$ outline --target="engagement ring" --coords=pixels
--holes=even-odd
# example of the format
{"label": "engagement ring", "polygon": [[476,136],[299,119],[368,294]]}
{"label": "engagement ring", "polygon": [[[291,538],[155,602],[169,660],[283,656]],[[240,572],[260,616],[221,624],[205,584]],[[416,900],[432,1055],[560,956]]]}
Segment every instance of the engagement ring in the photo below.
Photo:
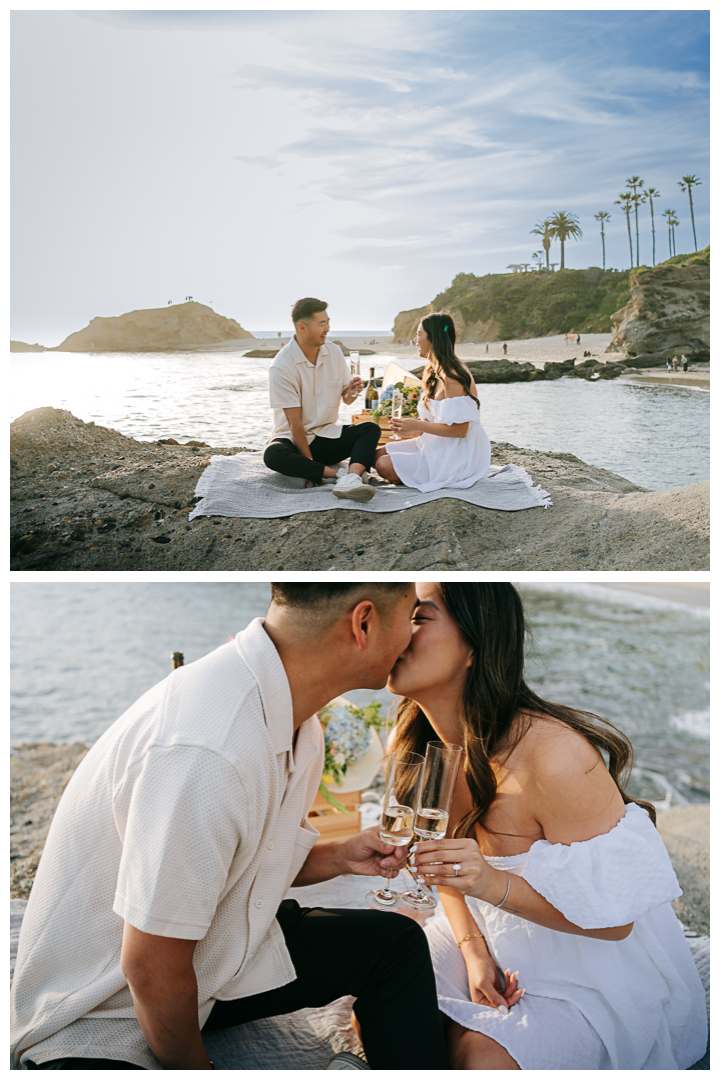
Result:
{"label": "engagement ring", "polygon": [[452,868],[453,868],[455,872],[454,876],[458,876],[459,872],[463,869],[462,868],[461,864],[457,863],[455,863]]}

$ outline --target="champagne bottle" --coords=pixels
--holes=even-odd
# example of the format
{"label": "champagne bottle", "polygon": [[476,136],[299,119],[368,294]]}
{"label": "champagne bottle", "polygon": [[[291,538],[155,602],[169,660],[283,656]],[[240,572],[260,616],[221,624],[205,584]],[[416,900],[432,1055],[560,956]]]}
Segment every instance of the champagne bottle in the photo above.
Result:
{"label": "champagne bottle", "polygon": [[379,395],[375,383],[375,371],[374,367],[370,367],[370,375],[366,389],[364,406],[366,410],[370,410],[371,411],[377,407]]}
{"label": "champagne bottle", "polygon": [[184,654],[181,652],[173,652],[172,659],[173,669],[177,669],[179,667],[184,665]]}

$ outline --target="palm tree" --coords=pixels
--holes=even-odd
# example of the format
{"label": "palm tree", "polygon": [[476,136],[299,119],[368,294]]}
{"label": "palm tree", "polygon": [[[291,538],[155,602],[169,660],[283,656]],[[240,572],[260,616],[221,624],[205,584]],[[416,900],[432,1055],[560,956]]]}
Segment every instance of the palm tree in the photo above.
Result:
{"label": "palm tree", "polygon": [[620,194],[619,199],[615,200],[615,204],[621,206],[626,215],[630,250],[630,265],[632,269],[634,264],[633,259],[633,252],[632,237],[630,225],[630,213],[632,201],[632,195],[628,192]]}
{"label": "palm tree", "polygon": [[673,256],[677,255],[676,254],[675,231],[675,227],[680,225],[680,223],[675,214],[673,210],[669,223],[672,231],[672,236]]}
{"label": "palm tree", "polygon": [[653,267],[656,263],[655,240],[654,214],[653,199],[657,199],[661,197],[659,190],[653,187],[647,188],[647,196],[650,204],[653,245]]}
{"label": "palm tree", "polygon": [[596,220],[600,221],[603,255],[603,270],[605,270],[605,246],[604,225],[605,221],[610,221],[610,214],[604,211],[601,211],[594,215]]}
{"label": "palm tree", "polygon": [[531,234],[535,234],[541,236],[546,259],[546,268],[550,270],[549,255],[553,233],[551,227],[550,222],[547,218],[546,220],[536,225],[534,229],[530,230]]}
{"label": "palm tree", "polygon": [[645,182],[637,176],[633,176],[626,181],[631,193],[631,200],[634,205],[636,229],[636,265],[640,266],[639,243],[638,206],[643,204],[646,200],[646,196],[642,189]]}
{"label": "palm tree", "polygon": [[670,257],[672,257],[674,253],[673,249],[674,245],[674,227],[680,223],[675,216],[675,211],[670,209],[666,209],[661,216],[665,217],[668,223],[668,236]]}
{"label": "palm tree", "polygon": [[564,242],[570,237],[577,239],[583,235],[579,225],[579,221],[576,215],[563,212],[557,212],[548,220],[551,227],[551,235],[559,240],[561,245],[561,260],[560,269],[564,270]]}
{"label": "palm tree", "polygon": [[694,214],[692,196],[692,187],[702,182],[694,175],[690,175],[683,178],[678,184],[683,192],[687,191],[689,198],[693,233],[694,239],[695,250],[697,253],[697,242],[694,221]]}

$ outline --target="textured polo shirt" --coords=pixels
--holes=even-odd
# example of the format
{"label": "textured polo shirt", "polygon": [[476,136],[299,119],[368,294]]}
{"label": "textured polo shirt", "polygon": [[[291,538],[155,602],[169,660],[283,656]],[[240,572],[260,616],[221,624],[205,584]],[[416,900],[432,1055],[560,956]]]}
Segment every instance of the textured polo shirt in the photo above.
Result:
{"label": "textured polo shirt", "polygon": [[274,416],[274,427],[269,441],[278,438],[292,439],[290,427],[283,409],[301,407],[301,419],[309,444],[317,436],[328,438],[339,438],[343,428],[339,421],[339,408],[342,394],[350,382],[350,370],[341,349],[337,344],[328,341],[321,347],[315,365],[311,364],[294,338],[276,354],[269,370],[270,403]]}
{"label": "textured polo shirt", "polygon": [[317,838],[306,817],[318,788],[324,759],[323,733],[316,716],[301,725],[293,751],[292,696],[283,665],[259,618],[232,641],[194,663],[178,669],[140,698],[95,744],[72,777],[54,817],[23,922],[11,999],[14,1068],[23,1054],[37,1063],[68,1056],[101,1057],[127,1061],[151,1069],[161,1067],[144,1040],[119,962],[124,921],[147,933],[199,941],[192,958],[198,981],[199,1024],[204,1024],[215,1000],[231,1000],[270,990],[294,980],[295,972],[275,913]]}

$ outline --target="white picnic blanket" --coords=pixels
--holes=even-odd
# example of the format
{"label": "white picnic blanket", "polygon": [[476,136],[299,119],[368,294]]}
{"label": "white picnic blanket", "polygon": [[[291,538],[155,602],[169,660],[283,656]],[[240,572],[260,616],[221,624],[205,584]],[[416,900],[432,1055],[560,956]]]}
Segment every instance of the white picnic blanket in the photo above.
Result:
{"label": "white picnic blanket", "polygon": [[492,466],[487,476],[468,488],[445,488],[425,493],[414,489],[373,480],[377,495],[365,504],[334,497],[331,484],[316,488],[303,489],[302,480],[283,476],[268,469],[264,464],[261,451],[227,456],[215,455],[199,479],[195,491],[201,500],[189,515],[190,519],[203,515],[249,518],[277,518],[302,513],[337,509],[380,513],[404,510],[409,507],[443,498],[453,498],[493,510],[513,511],[552,505],[549,493],[534,483],[527,471],[516,465]]}

